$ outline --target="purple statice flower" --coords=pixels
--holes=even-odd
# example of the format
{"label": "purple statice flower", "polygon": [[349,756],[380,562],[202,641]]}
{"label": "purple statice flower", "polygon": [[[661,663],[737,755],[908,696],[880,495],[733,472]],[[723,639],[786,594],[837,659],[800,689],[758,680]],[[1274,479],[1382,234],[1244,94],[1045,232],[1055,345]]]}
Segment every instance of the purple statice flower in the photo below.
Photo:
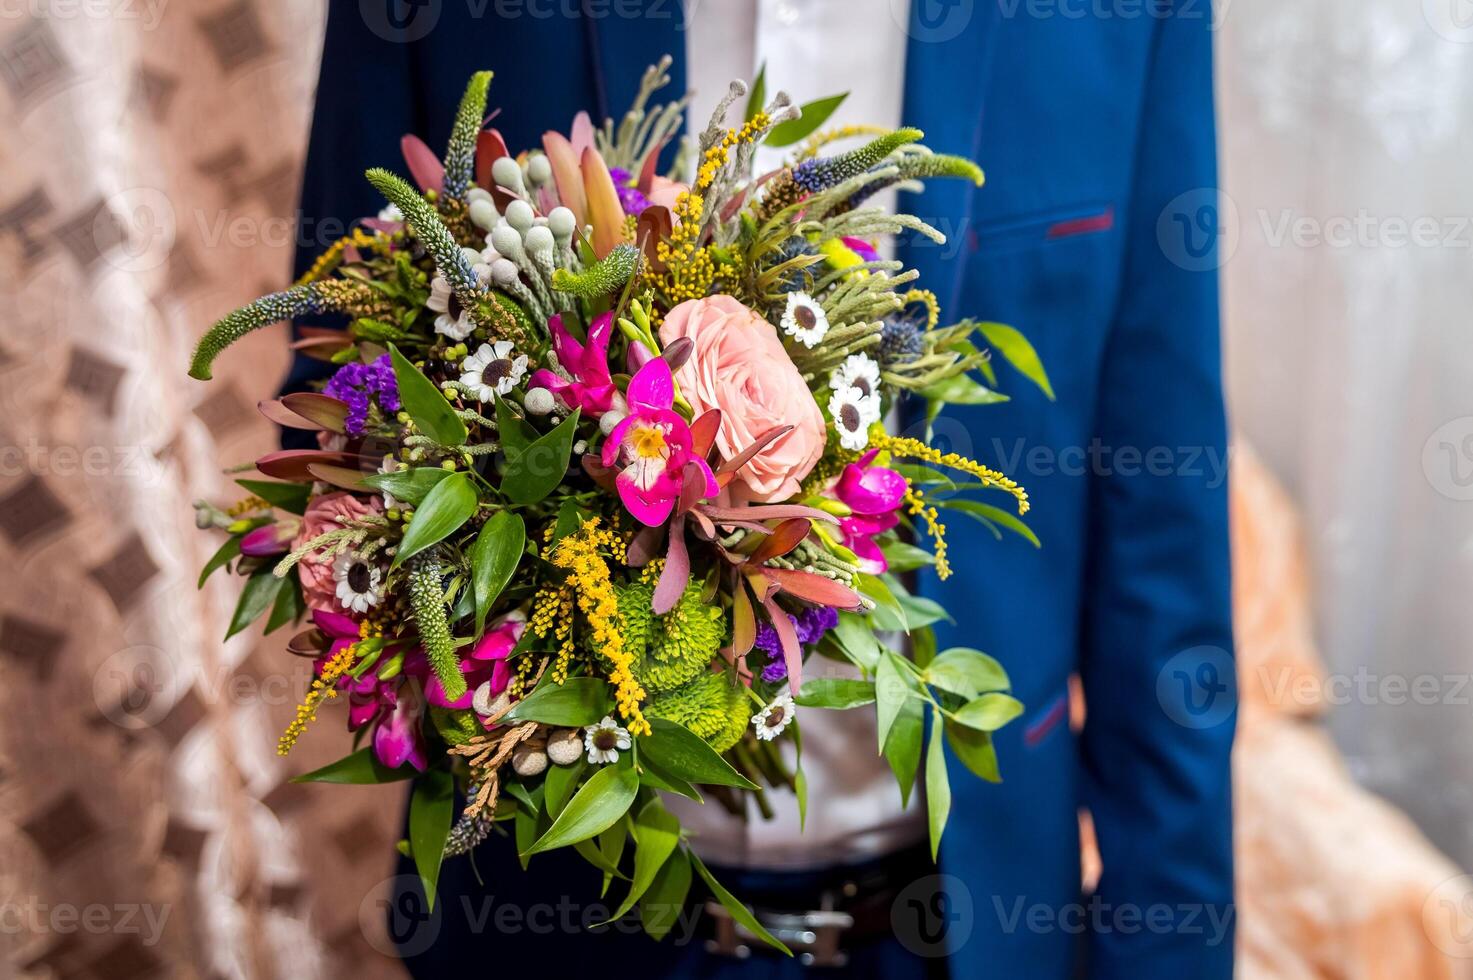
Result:
{"label": "purple statice flower", "polygon": [[359,436],[363,434],[371,400],[376,400],[380,409],[386,413],[398,412],[400,405],[396,380],[389,357],[386,353],[370,363],[352,362],[341,366],[324,387],[324,393],[346,403],[348,408],[345,424],[348,435]]}
{"label": "purple statice flower", "polygon": [[[806,608],[796,615],[787,614],[794,626],[800,645],[810,645],[819,641],[827,631],[835,627],[838,621],[838,611],[830,607],[817,606]],[[770,683],[778,682],[787,676],[787,666],[782,654],[781,642],[775,629],[770,622],[764,621],[758,624],[754,646],[768,654],[769,662],[764,668],[761,675],[763,680]]]}
{"label": "purple statice flower", "polygon": [[638,215],[652,204],[647,197],[636,187],[634,177],[630,172],[618,167],[613,167],[608,170],[615,184],[617,196],[621,207],[626,215]]}

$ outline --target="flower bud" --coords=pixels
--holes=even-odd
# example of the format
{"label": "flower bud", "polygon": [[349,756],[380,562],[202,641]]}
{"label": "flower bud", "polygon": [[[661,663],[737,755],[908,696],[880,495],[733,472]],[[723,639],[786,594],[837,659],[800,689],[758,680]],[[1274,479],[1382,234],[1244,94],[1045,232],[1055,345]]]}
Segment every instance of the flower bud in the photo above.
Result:
{"label": "flower bud", "polygon": [[554,730],[549,736],[546,745],[546,755],[556,765],[569,765],[578,761],[584,753],[583,736],[581,729],[565,728]]}
{"label": "flower bud", "polygon": [[480,229],[488,231],[494,227],[499,216],[493,202],[489,199],[471,201],[468,210],[470,219]]}
{"label": "flower bud", "polygon": [[548,182],[552,177],[552,172],[550,162],[545,155],[539,154],[530,157],[527,164],[526,177],[534,185],[539,186]]}
{"label": "flower bud", "polygon": [[509,156],[497,159],[492,166],[492,178],[496,184],[514,193],[521,194],[524,188],[521,169],[515,159]]}
{"label": "flower bud", "polygon": [[531,207],[527,202],[520,200],[514,200],[507,206],[505,214],[506,221],[522,236],[535,224],[535,215]]}
{"label": "flower bud", "polygon": [[529,414],[541,416],[549,413],[555,408],[555,399],[553,393],[546,388],[538,388],[527,389],[524,401],[524,407]]}

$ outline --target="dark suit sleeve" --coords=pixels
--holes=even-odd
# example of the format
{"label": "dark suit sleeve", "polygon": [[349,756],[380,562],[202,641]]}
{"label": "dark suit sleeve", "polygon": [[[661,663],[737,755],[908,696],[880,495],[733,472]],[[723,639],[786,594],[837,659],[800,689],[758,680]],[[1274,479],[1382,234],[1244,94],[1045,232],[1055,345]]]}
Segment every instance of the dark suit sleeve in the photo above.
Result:
{"label": "dark suit sleeve", "polygon": [[1210,236],[1217,201],[1210,20],[1199,3],[1192,18],[1181,11],[1157,23],[1137,152],[1121,300],[1106,348],[1097,419],[1101,455],[1092,489],[1082,668],[1088,715],[1082,738],[1087,800],[1096,824],[1104,864],[1089,948],[1089,977],[1183,976],[1207,980],[1232,977],[1233,914],[1230,753],[1236,717],[1236,688],[1233,678],[1224,418],[1221,394],[1217,274]]}
{"label": "dark suit sleeve", "polygon": [[[384,203],[362,174],[371,166],[385,166],[401,171],[400,136],[423,131],[422,104],[412,65],[417,46],[380,27],[375,31],[357,3],[332,3],[329,7],[318,86],[300,196],[294,275],[305,273],[317,256],[348,230],[355,219],[376,214]],[[303,390],[309,381],[325,376],[327,365],[298,355],[294,360],[283,391]]]}

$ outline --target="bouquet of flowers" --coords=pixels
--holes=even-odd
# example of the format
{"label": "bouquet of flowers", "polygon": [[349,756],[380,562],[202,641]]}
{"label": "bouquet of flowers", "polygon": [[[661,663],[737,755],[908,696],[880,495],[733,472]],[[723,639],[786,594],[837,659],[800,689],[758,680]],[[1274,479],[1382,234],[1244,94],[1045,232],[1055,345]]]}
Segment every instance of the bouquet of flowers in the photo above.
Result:
{"label": "bouquet of flowers", "polygon": [[[976,649],[937,650],[930,626],[946,612],[905,589],[898,575],[927,566],[949,574],[940,507],[1026,535],[1027,494],[998,471],[932,447],[924,436],[942,404],[1001,401],[987,345],[1047,392],[1035,352],[1012,327],[967,321],[941,327],[936,300],[877,245],[897,233],[942,238],[919,218],[865,205],[880,189],[941,176],[983,181],[973,162],[925,150],[915,129],[817,131],[835,99],[797,107],[781,92],[765,104],[760,76],[735,127],[725,118],[748,89],[736,82],[697,142],[682,140],[670,173],[698,162],[689,185],[656,172],[661,152],[683,126],[685,100],[652,107],[669,61],[649,68],[631,112],[598,128],[580,113],[569,135],[547,132],[540,149],[513,155],[485,120],[489,71],[470,79],[442,161],[414,136],[402,141],[412,184],[380,168],[366,174],[389,204],[330,247],[298,283],[225,316],[200,340],[189,374],[207,380],[217,354],[249,331],[291,317],[338,313],[345,328],[303,327],[295,349],[328,363],[326,384],[260,405],[280,425],[315,432],[318,448],[268,453],[228,509],[200,503],[200,524],[229,534],[200,579],[224,567],[243,581],[231,635],[265,615],[267,631],[308,618],[288,649],[315,660],[315,678],[278,748],[285,755],[326,702],[347,701],[347,726],[367,745],[301,780],[366,784],[414,778],[407,842],[431,902],[443,858],[466,853],[493,833],[510,834],[522,858],[566,846],[627,887],[615,918],[639,907],[648,933],[664,936],[696,875],[744,926],[777,945],[693,853],[661,793],[767,812],[769,790],[791,790],[806,808],[798,709],[875,707],[879,745],[907,798],[923,767],[933,853],[950,807],[943,743],[979,777],[998,779],[990,733],[1021,713],[1002,666]],[[849,676],[801,679],[810,654],[850,663]],[[793,147],[788,166],[754,177],[760,144]],[[915,407],[917,438],[886,431],[887,411]],[[887,648],[880,634],[909,634],[907,654]],[[998,495],[1004,507],[960,495],[969,489]]]}

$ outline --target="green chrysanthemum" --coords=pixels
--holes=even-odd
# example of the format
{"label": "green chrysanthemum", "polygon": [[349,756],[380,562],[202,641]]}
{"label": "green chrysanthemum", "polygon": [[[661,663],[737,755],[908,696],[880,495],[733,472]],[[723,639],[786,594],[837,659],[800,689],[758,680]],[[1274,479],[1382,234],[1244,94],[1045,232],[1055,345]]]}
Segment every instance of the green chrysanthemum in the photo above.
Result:
{"label": "green chrysanthemum", "polygon": [[706,673],[674,690],[654,697],[642,707],[646,716],[663,718],[681,724],[704,739],[719,753],[733,746],[746,729],[751,711],[745,689],[739,685],[734,685],[724,673]]}
{"label": "green chrysanthemum", "polygon": [[452,747],[463,744],[484,731],[478,723],[473,712],[462,710],[454,710],[431,706],[428,713],[433,724],[443,740]]}
{"label": "green chrysanthemum", "polygon": [[639,683],[652,693],[668,691],[688,682],[708,669],[724,638],[724,624],[721,609],[703,603],[699,584],[689,585],[672,611],[664,616],[655,616],[652,611],[653,583],[637,582],[621,590],[619,601],[627,648],[635,654],[634,674]]}

